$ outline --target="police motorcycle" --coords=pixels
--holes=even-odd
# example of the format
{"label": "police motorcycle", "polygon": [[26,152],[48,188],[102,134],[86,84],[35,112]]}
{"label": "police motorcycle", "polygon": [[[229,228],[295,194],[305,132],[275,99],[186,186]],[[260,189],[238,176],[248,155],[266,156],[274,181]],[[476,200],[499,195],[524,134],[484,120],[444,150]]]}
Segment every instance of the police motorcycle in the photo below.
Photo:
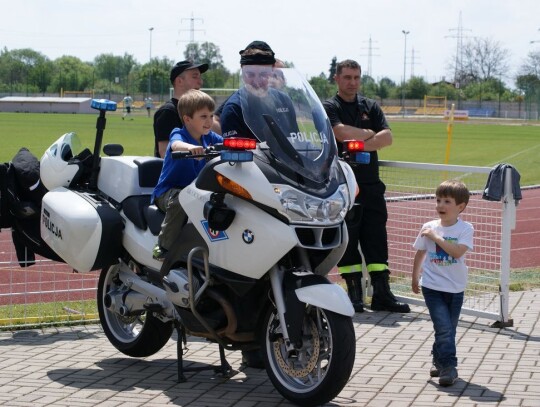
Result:
{"label": "police motorcycle", "polygon": [[[40,235],[47,247],[79,273],[100,270],[97,297],[100,322],[108,339],[115,348],[131,357],[145,357],[156,353],[167,343],[176,328],[178,335],[178,380],[186,381],[185,372],[209,367],[183,367],[184,347],[190,336],[202,338],[219,345],[220,365],[212,368],[226,376],[236,374],[225,359],[225,350],[257,351],[262,357],[266,371],[276,389],[291,402],[301,405],[317,405],[333,399],[347,384],[355,358],[355,337],[352,320],[354,310],[345,291],[326,277],[345,251],[348,239],[344,218],[355,202],[356,182],[349,164],[339,157],[329,121],[318,98],[303,76],[293,69],[283,69],[287,86],[277,92],[290,100],[295,120],[281,120],[270,108],[264,113],[247,105],[249,97],[242,98],[245,121],[258,139],[226,138],[224,144],[207,150],[200,158],[208,161],[195,181],[180,192],[179,199],[189,218],[176,245],[162,263],[152,258],[163,215],[149,200],[160,173],[162,161],[158,158],[127,156],[120,145],[106,144],[100,157],[107,112],[116,108],[115,102],[94,99],[91,104],[99,113],[94,151],[84,148],[74,133],[64,134],[45,152],[40,162],[41,180],[48,191],[41,201]],[[352,143],[347,155],[353,158],[361,143]],[[178,159],[186,159],[186,153],[175,153]]]}

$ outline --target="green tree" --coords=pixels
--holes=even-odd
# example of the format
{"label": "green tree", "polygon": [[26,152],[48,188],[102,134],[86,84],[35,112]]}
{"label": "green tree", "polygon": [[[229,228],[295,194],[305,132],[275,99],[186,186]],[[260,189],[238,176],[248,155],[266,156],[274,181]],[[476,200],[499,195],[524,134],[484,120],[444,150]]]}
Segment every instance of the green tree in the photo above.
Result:
{"label": "green tree", "polygon": [[363,75],[362,77],[361,84],[361,93],[366,97],[371,98],[375,98],[377,95],[379,90],[378,89],[378,85],[372,77],[367,75]]}
{"label": "green tree", "polygon": [[158,94],[163,95],[164,91],[168,96],[168,90],[171,85],[170,82],[170,72],[172,67],[176,62],[166,57],[160,58],[151,58],[149,62],[141,66],[138,72],[138,91],[144,93],[148,92],[148,80],[150,77],[150,90],[152,94]]}
{"label": "green tree", "polygon": [[137,63],[132,55],[126,54],[123,56],[115,56],[112,54],[100,54],[94,59],[95,73],[97,78],[105,82],[105,86],[110,98],[112,93],[131,93],[137,89],[137,84],[139,81],[139,73],[132,69],[137,66]]}
{"label": "green tree", "polygon": [[328,81],[330,84],[335,84],[334,76],[335,76],[337,68],[337,58],[335,55],[332,59],[330,66],[329,72]]}
{"label": "green tree", "polygon": [[395,83],[390,79],[386,77],[384,77],[379,81],[377,95],[380,98],[381,104],[384,104],[384,99],[388,98],[392,89],[395,87]]}
{"label": "green tree", "polygon": [[63,56],[53,61],[53,71],[48,90],[51,92],[72,91],[85,90],[89,90],[93,89],[94,83],[94,70],[91,64],[83,61],[76,57],[70,56]]}
{"label": "green tree", "polygon": [[406,98],[411,99],[423,99],[425,95],[429,93],[430,86],[423,78],[414,76],[406,83],[406,89],[405,94]]}
{"label": "green tree", "polygon": [[200,63],[207,63],[209,66],[209,70],[204,74],[203,79],[205,88],[223,88],[227,82],[231,74],[225,67],[223,63],[223,59],[218,46],[210,42],[205,42],[201,44],[195,43],[188,44],[184,53],[186,59]]}
{"label": "green tree", "polygon": [[50,77],[51,69],[51,62],[47,57],[40,53],[28,48],[8,51],[5,47],[0,56],[0,71],[4,76],[4,83],[9,83],[10,91],[27,92],[25,93],[45,92]]}
{"label": "green tree", "polygon": [[336,85],[329,82],[324,73],[322,73],[318,76],[309,79],[310,84],[320,99],[323,100],[328,99],[336,93],[337,89]]}
{"label": "green tree", "polygon": [[223,61],[220,51],[219,47],[213,43],[209,42],[205,42],[201,44],[195,43],[189,43],[186,47],[184,53],[185,59],[193,61],[199,63],[207,63],[210,69],[224,68]]}

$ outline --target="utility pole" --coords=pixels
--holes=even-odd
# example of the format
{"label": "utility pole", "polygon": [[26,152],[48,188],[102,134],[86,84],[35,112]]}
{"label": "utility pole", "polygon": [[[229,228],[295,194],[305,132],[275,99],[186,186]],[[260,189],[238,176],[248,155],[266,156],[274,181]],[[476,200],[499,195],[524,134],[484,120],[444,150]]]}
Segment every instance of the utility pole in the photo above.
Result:
{"label": "utility pole", "polygon": [[[195,32],[198,31],[202,31],[204,32],[206,30],[199,29],[195,29],[195,25],[196,21],[203,22],[203,19],[199,18],[195,18],[192,13],[191,17],[189,18],[182,18],[181,21],[181,25],[184,21],[188,21],[190,22],[190,26],[189,30],[187,30],[181,29],[180,32],[187,31],[191,32],[190,33],[190,38],[188,44],[195,43]],[[187,42],[185,41],[179,41],[182,42]]]}
{"label": "utility pole", "polygon": [[[151,63],[152,53],[152,33],[154,29],[154,27],[149,27],[151,28],[148,28],[150,36],[149,47],[149,64]],[[152,73],[151,66],[149,70],[148,81],[148,96],[146,97],[150,97],[151,91],[151,79]]]}
{"label": "utility pole", "polygon": [[418,63],[416,62],[417,58],[416,55],[417,53],[413,47],[411,50],[411,59],[410,66],[411,64],[410,73],[410,78],[414,77],[414,66]]}
{"label": "utility pole", "polygon": [[[379,55],[374,55],[373,52],[374,48],[375,50],[379,49],[373,47],[373,42],[371,36],[371,34],[368,41],[368,55],[367,53],[368,58],[368,62],[367,66],[366,75],[373,77],[372,74],[372,57],[375,56],[381,56]],[[360,56],[367,56],[364,54]],[[367,48],[362,48],[365,49]]]}
{"label": "utility pole", "polygon": [[403,71],[402,94],[402,105],[403,115],[404,117],[406,112],[405,109],[405,92],[406,72],[406,63],[407,43],[407,36],[410,32],[411,31],[401,30],[404,35],[404,54]]}
{"label": "utility pole", "polygon": [[447,37],[451,38],[455,38],[457,40],[456,49],[455,71],[454,76],[454,85],[457,90],[458,98],[458,104],[457,108],[460,109],[460,79],[462,74],[463,66],[463,45],[464,31],[473,31],[469,29],[464,29],[462,23],[462,13],[460,10],[459,16],[459,20],[457,28],[450,29],[449,31],[455,31],[456,33]]}

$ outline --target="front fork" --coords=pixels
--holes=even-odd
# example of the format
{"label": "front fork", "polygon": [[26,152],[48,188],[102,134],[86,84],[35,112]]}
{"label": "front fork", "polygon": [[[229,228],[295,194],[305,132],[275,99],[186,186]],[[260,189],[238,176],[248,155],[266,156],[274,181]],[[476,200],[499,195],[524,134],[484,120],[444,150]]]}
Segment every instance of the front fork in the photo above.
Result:
{"label": "front fork", "polygon": [[285,321],[285,313],[286,311],[283,286],[284,270],[276,265],[274,265],[270,271],[270,279],[275,303],[280,322],[284,343],[286,346],[287,350],[292,351],[294,347],[290,340],[286,322]]}

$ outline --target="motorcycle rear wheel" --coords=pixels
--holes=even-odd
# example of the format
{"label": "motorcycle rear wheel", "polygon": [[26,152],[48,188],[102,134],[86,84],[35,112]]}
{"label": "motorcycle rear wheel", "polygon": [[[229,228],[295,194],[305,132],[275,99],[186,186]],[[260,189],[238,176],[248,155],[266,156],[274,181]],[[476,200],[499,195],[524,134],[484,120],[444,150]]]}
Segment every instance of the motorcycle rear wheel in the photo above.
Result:
{"label": "motorcycle rear wheel", "polygon": [[280,334],[281,330],[276,309],[270,309],[265,316],[261,341],[261,346],[267,373],[275,387],[283,396],[292,402],[302,406],[312,406],[324,404],[339,394],[347,382],[351,374],[355,358],[355,335],[351,318],[312,306],[306,306],[302,331],[303,347],[291,353],[288,352]]}
{"label": "motorcycle rear wheel", "polygon": [[168,341],[172,334],[174,327],[172,322],[163,322],[157,318],[150,312],[145,312],[144,314],[136,316],[122,316],[106,308],[104,302],[105,295],[109,292],[112,286],[122,284],[116,277],[119,270],[119,265],[114,265],[106,269],[102,269],[98,283],[97,298],[98,311],[101,325],[107,337],[113,346],[124,354],[134,357],[144,357],[152,355],[159,351]]}

